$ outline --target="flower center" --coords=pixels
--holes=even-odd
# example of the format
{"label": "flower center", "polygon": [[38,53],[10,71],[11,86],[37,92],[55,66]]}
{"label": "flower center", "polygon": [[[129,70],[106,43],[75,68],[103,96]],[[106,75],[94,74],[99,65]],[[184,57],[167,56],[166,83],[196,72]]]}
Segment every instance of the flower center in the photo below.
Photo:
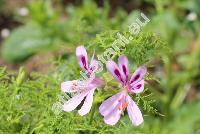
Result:
{"label": "flower center", "polygon": [[126,97],[127,89],[122,88],[124,89],[121,91],[125,93],[124,94],[118,101],[120,104],[120,106],[118,106],[118,110],[121,111],[125,110],[127,108],[128,104],[126,101]]}
{"label": "flower center", "polygon": [[122,110],[126,109],[126,108],[128,105],[128,103],[126,102],[122,104]]}
{"label": "flower center", "polygon": [[127,93],[129,90],[129,85],[127,84],[124,86],[122,86],[121,91],[126,94],[127,94]]}

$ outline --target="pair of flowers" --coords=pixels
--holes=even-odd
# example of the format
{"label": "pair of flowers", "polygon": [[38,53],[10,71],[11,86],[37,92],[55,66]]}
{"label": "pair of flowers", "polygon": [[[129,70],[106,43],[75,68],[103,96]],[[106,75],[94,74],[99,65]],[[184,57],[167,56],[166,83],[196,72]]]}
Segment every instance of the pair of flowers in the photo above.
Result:
{"label": "pair of flowers", "polygon": [[[99,110],[100,114],[104,117],[104,122],[110,125],[114,125],[118,122],[123,111],[127,108],[128,114],[130,118],[133,125],[136,126],[140,125],[143,121],[142,113],[136,104],[127,93],[141,93],[144,89],[144,82],[143,77],[147,71],[145,67],[139,67],[133,74],[129,81],[129,75],[128,60],[126,56],[120,56],[118,59],[118,66],[114,61],[110,60],[106,63],[107,70],[111,73],[116,80],[121,84],[121,91],[106,100],[100,105]],[[98,65],[93,55],[91,59],[90,64],[88,64],[87,54],[86,50],[83,45],[76,48],[76,55],[78,59],[78,63],[83,70],[87,71],[90,77],[87,80],[83,81],[76,80],[63,82],[61,85],[61,89],[63,92],[67,92],[71,93],[75,92],[78,94],[73,97],[64,103],[63,108],[64,111],[69,112],[73,110],[84,100],[84,102],[82,106],[78,112],[81,116],[86,115],[90,110],[92,106],[94,90],[103,85],[103,80],[99,78],[95,77],[95,72],[98,68]]]}

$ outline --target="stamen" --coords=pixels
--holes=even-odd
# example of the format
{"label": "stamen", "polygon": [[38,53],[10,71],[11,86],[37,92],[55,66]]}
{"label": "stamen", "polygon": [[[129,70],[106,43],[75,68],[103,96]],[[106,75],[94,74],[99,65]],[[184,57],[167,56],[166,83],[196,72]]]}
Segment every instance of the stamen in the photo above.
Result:
{"label": "stamen", "polygon": [[77,87],[77,85],[74,81],[72,85],[72,90],[75,90]]}
{"label": "stamen", "polygon": [[73,86],[77,86],[77,85],[74,81]]}
{"label": "stamen", "polygon": [[123,105],[122,103],[122,108],[123,110],[127,108],[126,107],[128,106],[128,103],[126,101]]}

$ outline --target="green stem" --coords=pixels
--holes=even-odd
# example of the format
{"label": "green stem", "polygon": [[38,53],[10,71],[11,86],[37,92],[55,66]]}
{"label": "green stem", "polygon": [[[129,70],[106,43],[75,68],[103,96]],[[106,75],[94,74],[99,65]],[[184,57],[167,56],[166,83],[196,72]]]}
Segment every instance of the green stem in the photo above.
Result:
{"label": "green stem", "polygon": [[91,111],[91,113],[89,123],[91,124],[92,123],[95,112],[96,107],[96,103],[94,103],[94,105]]}

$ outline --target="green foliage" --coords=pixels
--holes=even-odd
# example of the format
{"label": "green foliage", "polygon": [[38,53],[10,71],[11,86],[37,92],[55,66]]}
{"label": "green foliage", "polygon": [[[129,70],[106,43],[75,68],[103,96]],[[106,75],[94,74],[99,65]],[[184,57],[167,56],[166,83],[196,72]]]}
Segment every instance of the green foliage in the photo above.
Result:
{"label": "green foliage", "polygon": [[[101,89],[95,93],[95,97],[94,106],[93,104],[94,116],[92,111],[86,116],[82,117],[78,116],[76,112],[68,113],[63,112],[58,115],[54,114],[52,107],[56,102],[60,102],[58,95],[60,95],[60,91],[59,87],[60,83],[59,77],[62,77],[63,72],[52,72],[51,75],[46,75],[35,73],[32,74],[25,79],[23,69],[20,69],[19,74],[16,76],[11,75],[6,72],[5,68],[1,68],[0,95],[1,93],[0,108],[1,112],[0,119],[0,132],[5,133],[63,133],[67,132],[72,133],[86,133],[90,132],[95,133],[117,133],[121,132],[121,127],[126,127],[125,123],[131,124],[128,118],[123,119],[120,123],[117,124],[117,127],[112,127],[108,126],[103,122],[102,118],[98,112],[98,107],[101,102],[101,98],[106,98],[106,93]],[[66,68],[64,71],[65,74],[71,74],[74,70],[67,69],[71,67],[73,63],[66,63]],[[134,129],[128,125],[126,129],[130,131]],[[71,61],[74,61],[73,57]],[[109,90],[112,92],[113,90]]]}
{"label": "green foliage", "polygon": [[47,32],[49,31],[46,31],[39,26],[31,23],[14,30],[9,38],[5,41],[5,45],[3,49],[2,54],[5,59],[10,62],[14,61],[18,62],[25,59],[30,56],[36,53],[36,52],[52,49],[53,45],[56,43],[56,39],[54,38],[50,38],[50,33]]}
{"label": "green foliage", "polygon": [[6,2],[4,0],[0,0],[0,11],[2,10],[3,4]]}
{"label": "green foliage", "polygon": [[120,48],[120,50],[119,52],[113,49],[112,45],[119,37],[116,36],[118,32],[119,31],[115,31],[111,30],[110,31],[106,31],[102,33],[96,35],[96,38],[92,40],[90,40],[90,43],[86,42],[83,44],[89,45],[90,50],[100,50],[95,53],[105,56],[104,57],[106,61],[110,57],[106,57],[104,53],[106,50],[107,49],[112,48],[115,52],[116,54],[110,56],[112,57],[116,57],[116,55],[121,55],[123,54],[128,56],[131,62],[135,64],[137,66],[147,63],[152,60],[157,58],[157,59],[161,58],[161,59],[165,56],[170,53],[170,49],[167,46],[167,45],[162,39],[155,35],[151,33],[146,33],[142,32],[136,35],[130,35],[131,34],[127,32],[123,32],[121,33],[123,34],[119,33],[123,36],[128,40],[130,36],[134,37],[133,38],[132,40],[129,40],[129,43],[125,44],[125,46],[120,45],[120,43],[117,44],[118,48]]}
{"label": "green foliage", "polygon": [[[111,133],[115,134],[122,133],[149,133],[160,134],[173,133],[182,134],[199,133],[200,128],[199,124],[200,120],[199,115],[200,108],[199,101],[199,90],[200,66],[200,38],[199,29],[200,31],[198,0],[185,1],[177,0],[173,1],[149,0],[145,0],[143,4],[147,6],[148,17],[150,18],[150,22],[146,25],[138,35],[131,35],[134,38],[128,42],[125,46],[121,46],[120,51],[113,55],[115,61],[119,55],[124,54],[128,56],[130,63],[130,72],[133,73],[134,69],[142,64],[147,65],[149,74],[145,77],[146,83],[145,92],[140,95],[130,95],[137,103],[144,114],[144,124],[136,128],[132,126],[126,112],[124,112],[122,117],[118,124],[113,127],[106,125],[98,112],[99,105],[106,99],[119,91],[119,85],[108,72],[104,71],[97,75],[101,77],[105,80],[105,86],[97,91],[95,91],[95,97],[93,106],[91,111],[87,116],[81,117],[77,114],[77,109],[73,112],[56,114],[52,107],[62,103],[59,97],[61,95],[60,88],[60,83],[64,81],[78,79],[80,76],[80,70],[75,56],[71,54],[77,45],[82,44],[86,46],[90,56],[94,50],[96,55],[102,54],[107,61],[107,57],[103,54],[108,48],[112,48],[112,44],[117,38],[117,32],[129,39],[128,27],[139,15],[139,11],[132,11],[129,15],[120,9],[111,17],[109,16],[110,8],[107,2],[101,9],[91,0],[85,0],[82,5],[76,7],[71,5],[66,8],[67,17],[61,20],[61,10],[59,6],[52,8],[51,1],[35,1],[28,6],[30,14],[30,17],[24,25],[16,29],[11,33],[10,37],[5,40],[2,50],[2,54],[5,59],[10,62],[17,62],[22,61],[30,56],[42,51],[54,51],[58,49],[68,48],[66,54],[61,55],[52,62],[56,67],[47,74],[41,74],[33,71],[30,75],[26,75],[22,67],[17,74],[7,71],[5,67],[0,67],[0,133],[103,133]],[[193,21],[187,19],[188,12],[196,12],[197,19]],[[187,97],[191,94],[191,90],[197,97],[192,97],[192,103],[188,103]]]}
{"label": "green foliage", "polygon": [[51,1],[47,0],[48,1],[42,0],[40,1],[36,1],[32,3],[31,2],[28,6],[30,13],[31,20],[29,21],[33,21],[44,27],[49,27],[55,25],[57,20],[58,20],[59,14],[60,13],[56,10],[53,10],[52,6],[50,5],[52,4]]}
{"label": "green foliage", "polygon": [[[119,27],[121,21],[125,14],[126,15],[123,11],[119,10],[113,18],[109,18],[109,7],[107,3],[104,8],[98,8],[94,2],[88,0],[83,2],[83,6],[77,7],[71,6],[67,6],[66,11],[69,16],[62,21],[60,21],[61,14],[59,12],[60,8],[53,9],[50,1],[36,1],[29,4],[30,19],[28,19],[25,25],[18,28],[13,31],[8,39],[4,43],[2,50],[2,55],[4,59],[10,62],[16,62],[23,61],[32,55],[41,51],[45,50],[49,51],[53,49],[53,50],[58,49],[63,45],[67,47],[74,46],[83,41],[87,41],[90,37],[94,37],[98,33],[107,29],[115,28]],[[16,48],[15,52],[12,48]]]}
{"label": "green foliage", "polygon": [[[98,112],[98,108],[103,100],[117,92],[119,88],[117,83],[113,80],[107,79],[107,83],[105,87],[95,92],[95,99],[92,107],[92,111],[87,115],[83,117],[79,116],[76,111],[69,113],[62,112],[58,115],[53,112],[55,112],[51,107],[59,102],[63,103],[59,99],[59,95],[61,95],[60,88],[60,82],[66,79],[67,80],[76,79],[79,75],[79,68],[71,67],[77,64],[74,56],[67,58],[67,62],[61,59],[54,63],[57,67],[56,71],[52,71],[49,75],[34,73],[25,77],[23,69],[21,68],[18,74],[19,75],[7,73],[5,68],[0,68],[0,108],[1,112],[0,119],[0,132],[3,133],[73,133],[114,133],[145,133],[150,131],[155,133],[166,132],[170,131],[171,132],[182,131],[182,127],[174,127],[174,121],[169,124],[165,122],[169,127],[162,128],[158,122],[162,122],[162,118],[167,118],[163,116],[160,121],[159,118],[150,116],[155,114],[160,116],[156,109],[154,109],[155,106],[154,101],[155,97],[146,88],[146,93],[138,96],[133,96],[133,99],[137,101],[143,111],[145,123],[141,127],[134,128],[131,124],[127,114],[125,113],[121,118],[120,122],[113,127],[109,126],[104,123],[102,118]],[[198,130],[195,124],[198,120],[198,114],[190,114],[191,113],[189,109],[194,109],[191,111],[198,113],[200,106],[195,104],[196,105],[189,105],[188,109],[186,105],[183,109],[183,114],[179,111],[175,117],[175,122],[180,122],[181,125],[182,123],[178,120],[184,117],[189,118],[185,122],[193,126],[192,129],[186,130],[194,132]],[[104,74],[105,77],[108,78],[109,74]],[[191,117],[186,116],[188,113]],[[94,116],[93,113],[93,109],[94,111]]]}
{"label": "green foliage", "polygon": [[[172,121],[170,125],[169,123],[169,131],[172,130],[174,130],[174,133],[189,133],[187,134],[192,133],[199,133],[199,129],[200,127],[199,123],[200,119],[198,115],[200,110],[200,102],[198,102],[194,104],[189,104],[184,106],[179,110],[181,111],[178,111],[174,114],[176,115],[174,119]],[[174,125],[176,124],[182,124],[180,125]],[[191,114],[193,113],[195,113],[195,114]],[[192,110],[192,113],[191,112]]]}

